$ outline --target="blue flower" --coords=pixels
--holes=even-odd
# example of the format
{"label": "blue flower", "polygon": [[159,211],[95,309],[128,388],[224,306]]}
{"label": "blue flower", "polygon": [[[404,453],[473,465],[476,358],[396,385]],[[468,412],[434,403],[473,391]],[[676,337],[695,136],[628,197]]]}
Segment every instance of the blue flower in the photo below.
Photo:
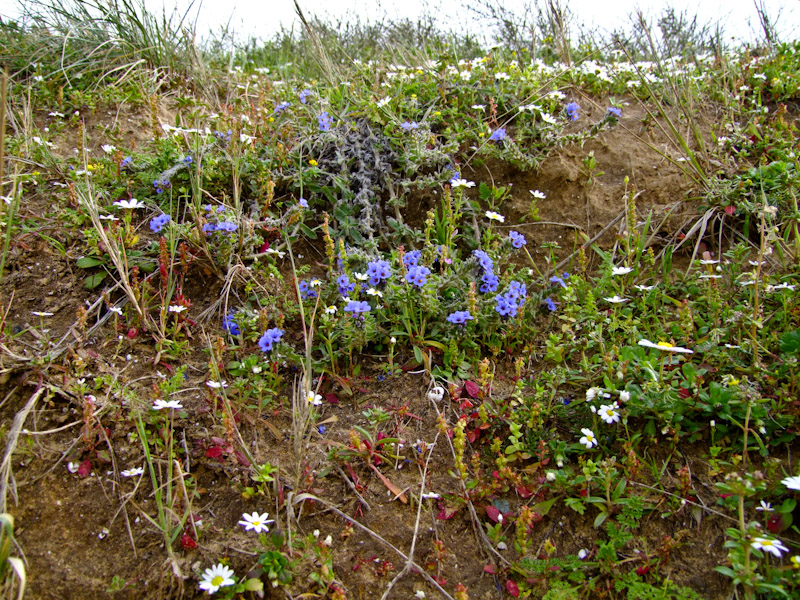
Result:
{"label": "blue flower", "polygon": [[547,307],[551,312],[555,312],[557,310],[557,306],[555,302],[549,297],[545,298],[544,302],[547,306]]}
{"label": "blue flower", "polygon": [[299,93],[299,97],[300,101],[302,104],[306,104],[308,96],[313,92],[309,89],[305,89]]}
{"label": "blue flower", "polygon": [[188,166],[189,164],[190,166],[193,162],[193,157],[189,155],[183,159],[183,163]]}
{"label": "blue flower", "polygon": [[410,121],[406,121],[400,124],[401,128],[405,130],[406,131],[414,130],[419,128],[419,124],[417,122],[413,121],[409,122]]}
{"label": "blue flower", "polygon": [[527,243],[526,239],[524,235],[516,231],[509,231],[509,236],[511,240],[512,245],[515,249],[519,249]]}
{"label": "blue flower", "polygon": [[337,279],[337,284],[340,293],[344,296],[346,296],[355,289],[355,284],[351,282],[346,274],[341,274]]}
{"label": "blue flower", "polygon": [[526,297],[527,293],[525,284],[517,281],[513,280],[509,283],[509,287],[506,293],[506,298],[510,300],[517,301],[522,298]]}
{"label": "blue flower", "polygon": [[212,223],[208,223],[204,224],[202,229],[204,233],[208,233],[206,234],[213,233],[216,229],[216,225]]}
{"label": "blue flower", "polygon": [[482,284],[479,289],[483,293],[491,293],[496,291],[499,285],[499,277],[490,271],[488,271],[481,277]]}
{"label": "blue flower", "polygon": [[237,230],[238,226],[236,223],[226,221],[222,221],[217,223],[215,227],[216,231],[232,232]]}
{"label": "blue flower", "polygon": [[121,161],[120,165],[120,169],[125,169],[131,166],[133,161],[132,157],[128,156]]}
{"label": "blue flower", "polygon": [[273,114],[279,114],[281,113],[291,106],[291,102],[282,102],[277,105],[276,106],[273,112]]}
{"label": "blue flower", "polygon": [[616,117],[617,119],[621,118],[621,109],[614,107],[609,107],[607,110],[608,115],[611,116]]}
{"label": "blue flower", "polygon": [[550,283],[559,285],[563,288],[564,288],[568,287],[562,278],[557,276],[558,275],[553,275],[550,279]]}
{"label": "blue flower", "polygon": [[305,208],[309,208],[309,206],[308,201],[304,198],[301,197],[298,202],[301,207]]}
{"label": "blue flower", "polygon": [[225,331],[231,335],[237,336],[241,334],[241,330],[239,326],[235,320],[235,313],[231,311],[223,320],[222,327],[224,331]]}
{"label": "blue flower", "polygon": [[157,216],[150,221],[150,227],[153,232],[159,233],[163,228],[171,219],[170,215],[162,214]]}
{"label": "blue flower", "polygon": [[457,311],[452,313],[448,316],[446,320],[451,323],[459,325],[462,325],[466,323],[466,321],[473,319],[469,311]]}
{"label": "blue flower", "polygon": [[498,295],[496,298],[496,311],[502,316],[509,316],[513,317],[517,315],[518,304],[512,300],[503,295]]}
{"label": "blue flower", "polygon": [[316,290],[312,289],[307,281],[303,280],[304,281],[299,282],[298,287],[302,299],[316,298],[317,294]]}
{"label": "blue flower", "polygon": [[480,250],[476,250],[472,253],[478,260],[480,266],[487,272],[491,272],[493,269],[493,261],[485,251]]}
{"label": "blue flower", "polygon": [[353,313],[354,317],[370,311],[371,307],[368,302],[364,301],[351,301],[347,303],[344,309],[346,313],[347,312]]}
{"label": "blue flower", "polygon": [[567,104],[566,109],[567,114],[570,120],[574,121],[578,120],[579,116],[578,112],[580,108],[579,104],[576,102],[571,102]]}
{"label": "blue flower", "polygon": [[332,120],[327,112],[323,112],[322,114],[318,116],[318,123],[320,131],[329,131],[331,126]]}
{"label": "blue flower", "polygon": [[406,268],[418,265],[420,259],[422,254],[420,250],[414,250],[407,253],[403,256],[403,262]]}
{"label": "blue flower", "polygon": [[272,350],[274,344],[280,341],[284,333],[283,329],[277,328],[273,328],[268,330],[262,335],[258,341],[258,344],[261,350],[266,353]]}
{"label": "blue flower", "polygon": [[406,276],[406,281],[410,283],[418,288],[422,288],[427,282],[427,277],[431,272],[429,268],[417,265],[410,268]]}
{"label": "blue flower", "polygon": [[368,263],[367,275],[370,277],[369,284],[374,287],[378,285],[383,281],[389,278],[391,274],[391,267],[388,261],[382,260],[375,261],[372,261]]}
{"label": "blue flower", "polygon": [[491,136],[489,137],[489,141],[502,141],[507,135],[505,129],[501,127],[492,132]]}

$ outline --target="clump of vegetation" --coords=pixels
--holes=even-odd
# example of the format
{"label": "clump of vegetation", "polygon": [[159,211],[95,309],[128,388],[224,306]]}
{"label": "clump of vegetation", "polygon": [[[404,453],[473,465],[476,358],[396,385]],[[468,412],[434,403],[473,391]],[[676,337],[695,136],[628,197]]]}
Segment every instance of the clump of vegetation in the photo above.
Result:
{"label": "clump of vegetation", "polygon": [[[0,585],[5,593],[116,593],[227,597],[411,597],[650,598],[793,598],[800,587],[800,534],[794,521],[800,477],[795,459],[800,371],[797,85],[798,42],[781,43],[762,5],[763,48],[725,48],[720,33],[669,10],[653,26],[640,15],[628,31],[574,42],[561,3],[518,17],[489,2],[477,9],[498,25],[496,43],[486,50],[474,38],[446,35],[432,21],[337,25],[303,17],[304,30],[238,48],[223,37],[198,48],[182,15],[160,18],[127,1],[34,5],[26,21],[0,23],[0,51],[7,66],[0,105],[0,305],[0,380],[6,449],[0,471]],[[74,580],[59,571],[86,555],[94,574]],[[69,525],[53,539],[55,520]]]}

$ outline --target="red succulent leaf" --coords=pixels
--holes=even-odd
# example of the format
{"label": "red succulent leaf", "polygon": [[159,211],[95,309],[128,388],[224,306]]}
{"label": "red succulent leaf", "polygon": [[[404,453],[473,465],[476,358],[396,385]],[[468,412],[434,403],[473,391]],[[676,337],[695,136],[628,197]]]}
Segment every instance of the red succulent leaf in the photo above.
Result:
{"label": "red succulent leaf", "polygon": [[472,398],[478,398],[480,391],[480,387],[476,383],[471,381],[467,381],[464,385],[464,389],[468,395]]}
{"label": "red succulent leaf", "polygon": [[181,544],[182,548],[186,551],[198,548],[197,547],[197,543],[193,538],[188,532],[184,532],[181,538]]}
{"label": "red succulent leaf", "polygon": [[497,523],[500,519],[501,513],[496,507],[492,505],[488,505],[485,510],[486,510],[487,515],[493,522]]}
{"label": "red succulent leaf", "polygon": [[82,478],[88,477],[91,473],[92,467],[90,459],[85,459],[80,465],[77,471],[78,476]]}
{"label": "red succulent leaf", "polygon": [[520,593],[519,586],[512,580],[510,579],[506,581],[506,588],[509,594],[515,598],[519,597]]}

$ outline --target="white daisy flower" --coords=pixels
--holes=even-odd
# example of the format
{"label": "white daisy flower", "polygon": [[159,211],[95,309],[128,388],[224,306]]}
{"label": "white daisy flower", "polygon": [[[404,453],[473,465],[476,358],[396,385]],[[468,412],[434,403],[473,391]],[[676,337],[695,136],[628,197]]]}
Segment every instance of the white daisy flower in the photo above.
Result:
{"label": "white daisy flower", "polygon": [[645,347],[652,348],[667,352],[691,354],[694,352],[689,349],[675,346],[667,342],[659,341],[657,344],[645,339],[638,341],[638,345]]}
{"label": "white daisy flower", "polygon": [[781,557],[782,553],[787,552],[788,548],[782,544],[780,540],[761,537],[756,537],[751,545],[754,549],[763,551],[771,554],[779,558]]}
{"label": "white daisy flower", "polygon": [[235,584],[234,575],[234,571],[227,566],[220,563],[205,570],[199,585],[200,589],[206,591],[209,595],[214,593],[222,587],[230,586]]}
{"label": "white daisy flower", "polygon": [[581,433],[583,433],[583,437],[580,438],[580,443],[584,445],[587,449],[591,449],[592,447],[597,445],[597,440],[591,430],[587,428],[582,428]]}
{"label": "white daisy flower", "polygon": [[177,410],[183,408],[182,404],[178,401],[174,400],[167,401],[160,399],[154,401],[152,408],[152,410],[172,409]]}
{"label": "white daisy flower", "polygon": [[486,211],[485,214],[486,217],[492,220],[495,220],[501,223],[505,222],[505,217],[502,215],[496,212],[492,211]]}
{"label": "white daisy flower", "polygon": [[269,531],[268,524],[275,521],[268,519],[269,515],[268,513],[259,514],[255,511],[251,514],[244,513],[238,524],[244,527],[248,531],[255,531],[256,533],[267,532]]}

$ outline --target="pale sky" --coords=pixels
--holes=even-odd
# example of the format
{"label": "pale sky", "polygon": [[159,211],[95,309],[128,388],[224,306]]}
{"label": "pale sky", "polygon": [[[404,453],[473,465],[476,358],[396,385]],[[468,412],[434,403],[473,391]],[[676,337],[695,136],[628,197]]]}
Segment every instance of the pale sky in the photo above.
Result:
{"label": "pale sky", "polygon": [[[721,3],[698,0],[615,0],[611,2],[596,0],[565,0],[576,21],[607,31],[624,26],[630,21],[626,18],[640,6],[647,15],[654,17],[659,15],[663,6],[671,6],[678,10],[697,11],[701,21],[720,21],[725,28],[729,38],[751,41],[761,36],[754,0],[725,0]],[[229,22],[239,37],[257,36],[269,38],[282,25],[287,28],[299,25],[292,0],[198,0],[193,3],[189,0],[143,0],[149,9],[160,12],[165,5],[168,13],[176,8],[182,13],[191,5],[190,20],[196,18],[198,33],[202,35],[209,31],[218,31],[221,26]],[[306,15],[330,16],[335,19],[357,14],[361,17],[374,20],[382,16],[414,18],[423,13],[426,7],[442,21],[443,27],[459,31],[466,28],[480,34],[482,26],[464,5],[500,4],[513,11],[521,13],[525,7],[536,3],[529,0],[409,0],[380,2],[367,0],[328,0],[320,1],[298,0]],[[778,28],[784,41],[795,40],[800,29],[800,0],[760,0],[774,18],[779,14]],[[20,7],[27,0],[0,0],[0,15],[12,18],[20,14]],[[48,0],[59,4],[58,0]]]}

